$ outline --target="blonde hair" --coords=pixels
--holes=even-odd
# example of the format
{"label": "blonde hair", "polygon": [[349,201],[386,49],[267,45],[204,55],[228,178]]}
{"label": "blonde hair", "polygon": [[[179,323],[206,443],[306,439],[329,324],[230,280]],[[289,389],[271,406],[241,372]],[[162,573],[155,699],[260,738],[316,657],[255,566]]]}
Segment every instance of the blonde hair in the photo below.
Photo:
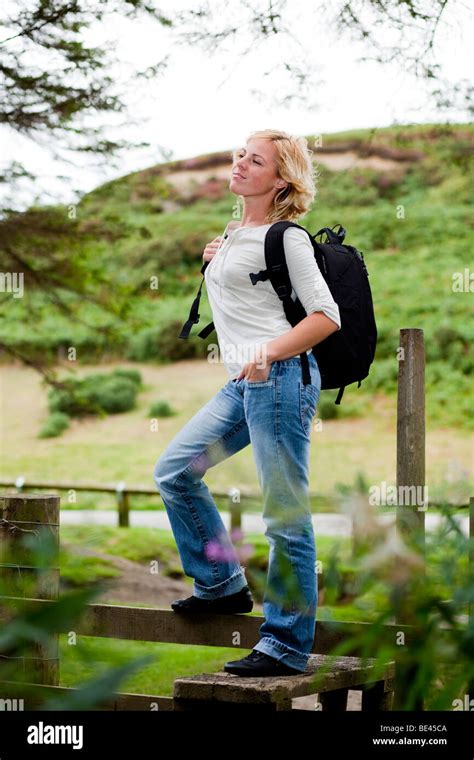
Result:
{"label": "blonde hair", "polygon": [[[276,149],[276,168],[277,176],[289,184],[277,192],[267,213],[266,218],[267,223],[271,223],[281,220],[295,220],[306,214],[309,210],[317,193],[316,181],[319,175],[312,159],[313,152],[309,147],[306,137],[296,137],[282,131],[270,129],[254,131],[248,136],[247,141],[253,138],[261,138],[273,141]],[[234,161],[238,153],[234,151]]]}

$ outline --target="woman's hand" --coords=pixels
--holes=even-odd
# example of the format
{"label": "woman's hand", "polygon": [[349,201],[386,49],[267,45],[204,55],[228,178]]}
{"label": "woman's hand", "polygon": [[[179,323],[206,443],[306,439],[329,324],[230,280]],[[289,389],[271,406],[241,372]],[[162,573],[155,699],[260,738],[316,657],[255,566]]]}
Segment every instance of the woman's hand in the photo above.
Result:
{"label": "woman's hand", "polygon": [[213,258],[216,253],[222,239],[222,236],[219,236],[213,239],[210,243],[208,243],[204,249],[203,256],[203,262],[208,262]]}
{"label": "woman's hand", "polygon": [[262,361],[253,361],[245,364],[240,374],[236,379],[237,382],[243,378],[250,382],[263,382],[268,379],[271,369],[271,362],[268,362],[267,365],[262,368]]}

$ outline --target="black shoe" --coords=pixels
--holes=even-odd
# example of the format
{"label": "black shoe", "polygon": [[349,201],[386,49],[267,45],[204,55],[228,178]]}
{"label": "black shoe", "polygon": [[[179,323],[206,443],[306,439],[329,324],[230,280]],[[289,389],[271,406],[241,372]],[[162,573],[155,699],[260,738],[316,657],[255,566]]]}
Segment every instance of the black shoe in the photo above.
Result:
{"label": "black shoe", "polygon": [[225,663],[224,668],[226,672],[242,676],[281,676],[302,674],[301,671],[290,667],[270,656],[253,649],[252,653],[240,660],[232,661]]}
{"label": "black shoe", "polygon": [[181,600],[177,600],[171,603],[171,607],[175,612],[196,613],[246,613],[251,611],[253,607],[253,601],[248,584],[238,592],[230,595],[210,600],[199,598],[194,595],[188,598]]}

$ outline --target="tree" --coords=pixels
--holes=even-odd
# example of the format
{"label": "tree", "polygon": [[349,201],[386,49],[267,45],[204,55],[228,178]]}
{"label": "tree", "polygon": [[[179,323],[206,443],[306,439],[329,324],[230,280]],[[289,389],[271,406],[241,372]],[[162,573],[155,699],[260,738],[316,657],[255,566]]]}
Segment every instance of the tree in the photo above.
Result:
{"label": "tree", "polygon": [[[55,159],[71,161],[70,152],[113,158],[123,150],[149,144],[110,140],[103,137],[103,127],[87,126],[85,119],[89,115],[124,112],[124,103],[115,91],[115,84],[108,71],[113,60],[108,50],[87,45],[84,41],[84,31],[94,23],[112,14],[118,14],[130,18],[147,15],[163,26],[172,26],[171,19],[159,11],[152,1],[136,0],[22,0],[3,13],[0,23],[0,125],[47,146]],[[0,170],[0,183],[7,183],[13,188],[18,179],[33,176],[19,161],[14,160]],[[150,78],[162,74],[168,64],[166,57],[143,71],[131,71],[129,84],[137,78]]]}
{"label": "tree", "polygon": [[[85,29],[115,12],[130,19],[145,15],[167,28],[172,25],[172,20],[160,11],[151,0],[68,0],[24,0],[4,9],[0,24],[0,124],[49,148],[53,158],[73,163],[72,155],[90,155],[109,161],[125,150],[148,144],[111,140],[103,137],[103,127],[87,126],[86,116],[124,112],[124,104],[115,90],[115,84],[108,72],[112,59],[108,50],[86,45],[83,38]],[[11,199],[0,217],[0,268],[3,288],[0,293],[0,324],[6,309],[18,309],[19,303],[12,299],[12,278],[19,276],[30,294],[43,293],[42,302],[34,298],[27,299],[28,315],[22,313],[20,318],[29,320],[33,330],[45,307],[67,316],[72,325],[84,324],[80,305],[87,301],[97,305],[98,324],[87,326],[104,333],[105,340],[120,330],[128,310],[132,288],[125,283],[110,285],[105,266],[94,262],[90,241],[112,236],[119,237],[126,234],[126,225],[115,224],[113,232],[106,223],[88,233],[67,207],[32,208],[20,213]],[[39,371],[49,385],[60,385],[41,357],[17,346],[4,333],[0,339],[0,349]],[[19,179],[35,180],[35,175],[17,158],[0,169],[0,183],[7,184],[13,199]],[[139,78],[149,79],[162,74],[167,65],[167,57],[142,71],[130,71],[130,81]]]}
{"label": "tree", "polygon": [[[449,8],[451,12],[450,20],[445,22],[451,33],[457,36],[469,11],[461,0],[334,0],[330,4],[324,0],[310,4],[296,0],[235,0],[228,14],[228,3],[222,0],[206,1],[175,16],[181,39],[189,44],[198,45],[209,52],[232,42],[232,60],[241,60],[258,45],[258,63],[265,61],[263,46],[276,37],[283,56],[280,65],[264,71],[262,76],[256,71],[256,78],[262,79],[274,73],[282,83],[280,102],[284,105],[298,99],[307,104],[315,83],[311,79],[317,71],[318,40],[322,37],[334,35],[336,56],[338,44],[343,44],[344,37],[361,41],[367,51],[361,61],[373,60],[383,65],[394,63],[427,85],[427,96],[439,109],[455,107],[473,115],[473,86],[467,78],[454,83],[443,78],[438,58],[437,35]],[[311,59],[312,50],[302,45],[297,33],[302,29],[312,31],[316,67]],[[380,41],[390,39],[390,44],[385,45]],[[254,90],[255,94],[264,95],[262,91]],[[275,104],[275,96],[272,90],[271,99]]]}

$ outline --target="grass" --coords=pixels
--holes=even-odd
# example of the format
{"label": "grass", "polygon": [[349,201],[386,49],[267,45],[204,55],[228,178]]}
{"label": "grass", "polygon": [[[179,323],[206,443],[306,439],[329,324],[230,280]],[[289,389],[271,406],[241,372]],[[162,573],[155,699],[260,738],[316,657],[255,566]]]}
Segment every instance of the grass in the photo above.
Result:
{"label": "grass", "polygon": [[224,662],[231,659],[240,659],[252,650],[170,644],[104,639],[85,637],[79,639],[77,646],[72,646],[67,643],[67,637],[60,635],[61,686],[77,686],[82,682],[98,676],[105,670],[128,662],[143,655],[152,655],[155,660],[124,680],[119,688],[121,692],[146,694],[171,697],[175,678],[189,676],[202,672],[211,672],[222,669]]}
{"label": "grass", "polygon": [[[172,696],[174,678],[205,672],[219,671],[227,660],[240,658],[251,651],[238,648],[212,647],[122,640],[103,637],[79,637],[73,646],[70,637],[60,635],[61,686],[74,686],[98,676],[101,672],[147,654],[152,656],[154,660],[123,681],[119,690],[125,692],[167,696]],[[166,572],[165,563],[175,561],[176,548],[169,532],[142,528],[123,529],[98,526],[64,526],[60,534],[66,543],[142,562],[160,556],[162,572]],[[381,580],[354,599],[329,605],[320,602],[317,613],[317,621],[370,621],[388,605],[388,590]],[[445,563],[456,547],[449,536],[445,536],[442,545],[434,543],[428,545],[427,566],[437,581],[436,586],[443,598],[449,598],[455,577],[446,578]],[[339,573],[351,572],[351,540],[344,538],[318,537],[317,541],[318,557],[325,569],[332,554],[337,553]],[[61,574],[71,580],[74,576],[78,585],[89,583],[103,575],[101,566],[93,561],[88,574],[84,574],[82,565],[70,557],[69,549],[62,549]],[[245,562],[250,572],[265,572],[268,550],[265,536],[249,534],[244,543],[251,543],[255,553]],[[456,577],[465,570],[467,557],[456,557],[456,568],[449,566]],[[133,601],[129,606],[148,606]],[[260,616],[259,612],[253,610],[252,615]]]}
{"label": "grass", "polygon": [[[61,538],[66,544],[95,550],[99,553],[104,553],[137,562],[145,563],[152,559],[160,557],[164,563],[176,549],[176,545],[172,532],[163,529],[140,527],[121,528],[109,526],[87,525],[63,525],[61,529]],[[351,540],[344,537],[335,538],[326,536],[317,536],[318,551],[326,555],[337,546],[344,561],[349,559],[350,554]],[[244,538],[246,542],[250,542],[257,554],[268,547],[267,538],[262,534],[247,533]]]}
{"label": "grass", "polygon": [[[2,367],[3,398],[15,398],[15,404],[5,404],[2,416],[4,440],[9,440],[2,457],[2,477],[23,475],[32,479],[75,482],[116,483],[123,480],[128,484],[154,488],[153,467],[163,450],[184,424],[226,381],[225,368],[200,360],[188,360],[162,366],[138,365],[146,387],[138,397],[138,405],[133,411],[100,419],[72,420],[71,426],[60,438],[38,439],[37,434],[47,414],[45,393],[39,376],[33,370],[16,366]],[[366,410],[363,417],[322,421],[321,430],[313,430],[310,454],[310,490],[322,494],[333,495],[339,485],[353,483],[360,472],[371,485],[382,482],[396,483],[396,402],[379,391],[372,397],[359,390],[346,390],[347,398],[358,397]],[[442,426],[435,417],[427,416],[426,472],[431,500],[436,501],[437,492],[449,497],[445,484],[448,479],[452,491],[461,491],[465,500],[469,497],[472,450],[471,433],[453,426]],[[224,490],[240,486],[260,492],[252,448],[248,447],[207,472],[206,481],[211,490]],[[64,507],[115,507],[115,497],[107,495],[72,493],[62,497]],[[166,398],[178,412],[176,416],[159,419],[157,429],[153,428],[147,415],[149,406],[157,398]],[[158,493],[156,498],[134,498],[132,507],[145,505],[162,506]],[[96,365],[77,367],[78,374],[96,371]],[[113,366],[137,366],[126,362],[115,362]],[[319,506],[323,512],[326,508],[323,499]]]}
{"label": "grass", "polygon": [[[171,696],[174,678],[205,672],[210,672],[221,669],[227,660],[240,658],[251,651],[238,648],[225,648],[131,641],[94,637],[79,637],[73,647],[68,636],[60,635],[61,686],[77,686],[82,682],[97,676],[108,668],[114,667],[146,654],[154,656],[154,661],[130,676],[122,683],[120,690],[124,692]],[[173,536],[169,531],[136,527],[123,530],[113,527],[88,525],[84,526],[63,526],[60,531],[63,542],[60,565],[61,577],[76,585],[86,584],[108,576],[104,569],[108,563],[104,561],[99,562],[93,557],[79,557],[71,551],[71,547],[85,548],[143,563],[156,558],[160,559],[160,572],[165,573],[167,563],[175,564],[177,552]],[[245,543],[252,543],[254,553],[246,565],[257,570],[267,563],[268,546],[265,536],[250,534],[245,537]],[[343,538],[336,540],[321,536],[317,541],[319,558],[324,562],[337,544],[343,561],[349,560],[350,541]],[[330,617],[332,612],[320,609],[321,620],[326,615]],[[133,603],[127,606],[148,606]],[[353,609],[352,613],[357,620],[357,611]],[[261,614],[254,611],[252,615]]]}

